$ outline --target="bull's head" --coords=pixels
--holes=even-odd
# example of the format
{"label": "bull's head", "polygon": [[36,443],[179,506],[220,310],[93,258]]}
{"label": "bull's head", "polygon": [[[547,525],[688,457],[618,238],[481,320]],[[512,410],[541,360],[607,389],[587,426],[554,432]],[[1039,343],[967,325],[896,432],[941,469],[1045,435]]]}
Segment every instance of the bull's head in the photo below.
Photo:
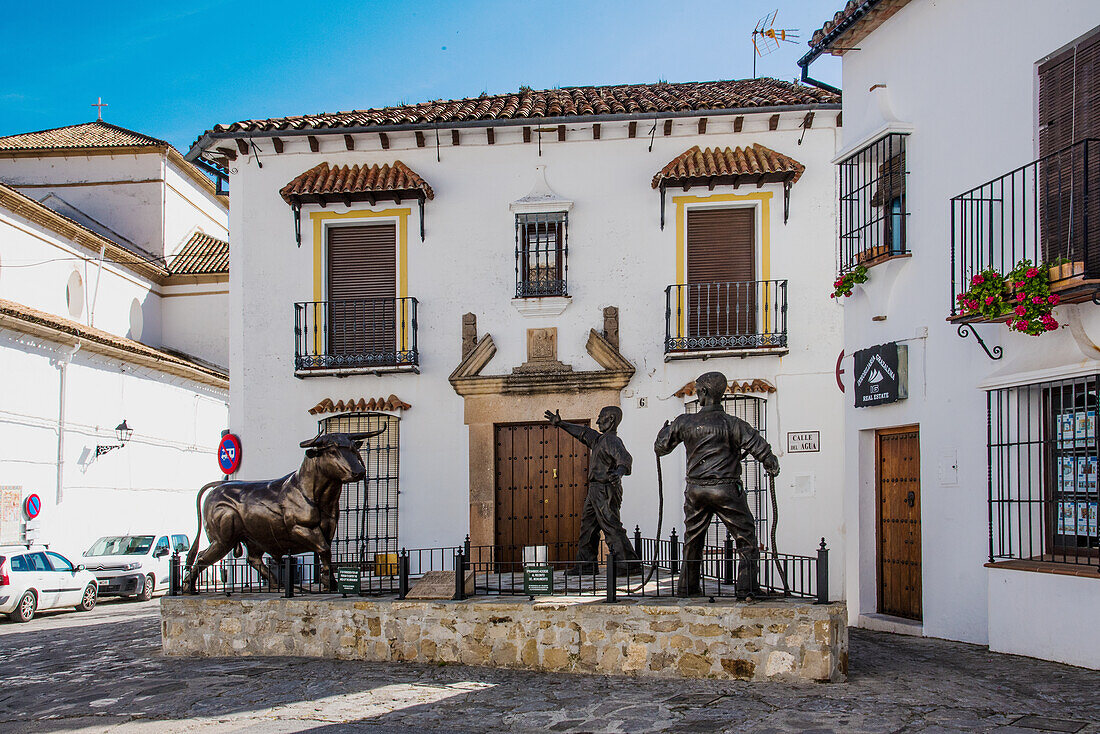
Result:
{"label": "bull's head", "polygon": [[368,432],[320,434],[314,438],[301,442],[300,446],[306,449],[306,457],[317,460],[319,472],[341,483],[362,480],[365,476],[365,465],[359,452],[365,440],[378,435],[387,430],[385,426],[380,429]]}

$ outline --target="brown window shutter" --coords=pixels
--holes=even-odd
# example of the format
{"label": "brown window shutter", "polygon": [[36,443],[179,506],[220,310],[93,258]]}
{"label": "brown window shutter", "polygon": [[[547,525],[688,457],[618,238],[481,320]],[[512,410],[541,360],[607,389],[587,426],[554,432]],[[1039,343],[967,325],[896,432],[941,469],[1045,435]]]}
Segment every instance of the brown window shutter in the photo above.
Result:
{"label": "brown window shutter", "polygon": [[394,300],[396,296],[396,226],[392,224],[334,227],[328,230],[327,244],[329,352],[338,355],[388,354],[396,350],[396,338],[398,307]]}
{"label": "brown window shutter", "polygon": [[755,282],[755,210],[751,208],[731,208],[725,209],[688,211],[687,223],[686,260],[688,335],[696,337],[711,336],[715,337],[756,333],[756,316],[757,286]]}
{"label": "brown window shutter", "polygon": [[[1084,40],[1074,49],[1069,49],[1039,66],[1039,136],[1041,156],[1049,155],[1085,138],[1100,138],[1100,32]],[[1076,107],[1076,120],[1072,113]]]}

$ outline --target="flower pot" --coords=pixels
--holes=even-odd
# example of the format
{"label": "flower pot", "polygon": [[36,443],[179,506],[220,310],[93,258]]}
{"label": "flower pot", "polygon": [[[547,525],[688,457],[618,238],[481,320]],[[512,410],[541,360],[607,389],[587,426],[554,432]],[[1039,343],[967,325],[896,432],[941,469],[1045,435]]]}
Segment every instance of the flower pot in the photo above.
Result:
{"label": "flower pot", "polygon": [[1082,274],[1085,269],[1084,263],[1079,261],[1050,266],[1049,271],[1049,278],[1052,284],[1056,282],[1068,279]]}

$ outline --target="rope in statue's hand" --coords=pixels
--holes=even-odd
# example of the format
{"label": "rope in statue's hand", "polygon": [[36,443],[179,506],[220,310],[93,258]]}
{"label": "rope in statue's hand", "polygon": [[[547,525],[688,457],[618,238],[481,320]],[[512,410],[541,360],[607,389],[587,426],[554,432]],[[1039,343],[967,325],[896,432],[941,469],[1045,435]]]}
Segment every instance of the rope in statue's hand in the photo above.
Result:
{"label": "rope in statue's hand", "polygon": [[659,549],[663,518],[663,507],[664,503],[663,494],[663,481],[661,460],[660,455],[655,453],[657,472],[657,477],[659,505],[657,527],[653,554],[650,569],[644,580],[636,587],[628,587],[624,593],[633,594],[639,592],[650,582],[657,568],[659,557]]}
{"label": "rope in statue's hand", "polygon": [[786,572],[784,566],[780,561],[776,541],[776,537],[778,521],[778,509],[775,485],[775,476],[768,471],[768,476],[772,510],[772,519],[770,535],[772,553],[773,559],[782,582],[785,596],[790,594]]}

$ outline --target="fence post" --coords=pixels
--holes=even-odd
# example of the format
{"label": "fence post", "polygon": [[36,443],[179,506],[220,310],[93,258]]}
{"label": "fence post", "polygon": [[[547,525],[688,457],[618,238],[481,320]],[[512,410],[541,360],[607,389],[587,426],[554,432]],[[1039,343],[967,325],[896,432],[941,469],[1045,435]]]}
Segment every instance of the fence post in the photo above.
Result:
{"label": "fence post", "polygon": [[616,560],[613,549],[609,549],[606,559],[606,594],[605,603],[616,603],[617,599],[617,577]]}
{"label": "fence post", "polygon": [[639,559],[643,558],[642,538],[640,528],[637,524],[634,533],[634,547],[635,553]]}
{"label": "fence post", "polygon": [[670,573],[674,575],[679,572],[678,566],[679,558],[679,543],[677,533],[675,528],[673,528],[670,534]]}
{"label": "fence post", "polygon": [[468,533],[465,538],[464,545],[464,555],[466,559],[469,559],[471,555],[471,541]]}
{"label": "fence post", "polygon": [[732,537],[728,531],[724,542],[723,557],[723,584],[734,584],[734,542]]}
{"label": "fence post", "polygon": [[294,582],[295,558],[292,554],[287,554],[284,559],[284,598],[293,598],[294,594]]}
{"label": "fence post", "polygon": [[461,601],[466,599],[465,586],[465,557],[462,548],[458,548],[456,552],[454,560],[455,578],[455,600]]}
{"label": "fence post", "polygon": [[406,598],[409,588],[409,557],[407,549],[402,549],[399,555],[398,562],[398,599],[402,600]]}
{"label": "fence post", "polygon": [[817,552],[817,604],[825,604],[829,602],[829,551],[826,545],[825,539],[823,536]]}
{"label": "fence post", "polygon": [[178,550],[175,550],[171,557],[169,576],[169,596],[178,596],[180,592],[181,570],[181,560]]}

